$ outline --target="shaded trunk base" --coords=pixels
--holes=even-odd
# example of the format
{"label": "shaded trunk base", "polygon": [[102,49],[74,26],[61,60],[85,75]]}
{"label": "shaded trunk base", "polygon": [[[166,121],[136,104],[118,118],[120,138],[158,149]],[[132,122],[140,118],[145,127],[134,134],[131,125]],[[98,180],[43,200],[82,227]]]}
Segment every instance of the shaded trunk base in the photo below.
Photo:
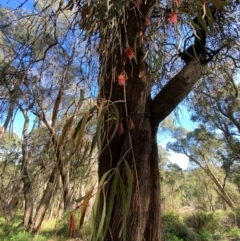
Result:
{"label": "shaded trunk base", "polygon": [[[125,156],[131,168],[133,190],[131,199],[131,203],[127,219],[126,228],[126,240],[131,241],[142,241],[146,240],[153,241],[161,241],[161,224],[160,201],[160,183],[158,161],[158,153],[157,144],[154,136],[152,136],[150,129],[148,138],[140,142],[141,139],[138,131],[135,137],[134,135],[133,143],[134,151],[134,158],[130,154]],[[118,241],[123,240],[121,231],[122,219],[123,221],[122,214],[123,207],[122,202],[122,198],[119,192],[117,191],[108,234],[104,240],[109,241]],[[127,191],[128,182],[126,176],[126,169],[120,167],[119,169],[121,177]],[[106,157],[108,154],[106,153],[100,157],[100,164],[102,167],[108,163]],[[139,144],[134,146],[134,139]],[[108,185],[111,187],[111,181]],[[108,197],[108,200],[114,197]],[[99,172],[100,177],[103,176]],[[135,165],[133,160],[135,158]],[[137,175],[135,172],[137,169]]]}

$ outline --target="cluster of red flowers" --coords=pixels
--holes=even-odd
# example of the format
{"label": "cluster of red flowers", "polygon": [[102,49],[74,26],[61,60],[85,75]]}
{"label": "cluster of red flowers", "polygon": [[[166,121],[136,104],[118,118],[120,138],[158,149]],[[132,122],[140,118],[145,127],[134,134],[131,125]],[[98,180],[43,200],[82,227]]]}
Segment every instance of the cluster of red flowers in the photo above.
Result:
{"label": "cluster of red flowers", "polygon": [[132,59],[134,58],[134,52],[132,48],[128,47],[126,47],[125,52],[125,56],[126,58],[131,60]]}
{"label": "cluster of red flowers", "polygon": [[[126,73],[125,72],[124,70],[117,78],[118,82],[118,83],[120,86],[124,86],[125,85],[127,80],[128,80],[128,77]],[[135,55],[134,56],[134,52],[132,48],[130,47],[126,47],[125,52],[125,58],[131,60],[133,59]]]}
{"label": "cluster of red flowers", "polygon": [[170,14],[172,15],[169,16],[169,19],[170,23],[175,24],[177,23],[177,14],[178,13],[174,12]]}
{"label": "cluster of red flowers", "polygon": [[[177,13],[176,12],[172,12],[169,17],[169,19],[170,23],[175,24],[177,23]],[[177,6],[181,3],[182,0],[174,0],[174,2],[175,2]]]}
{"label": "cluster of red flowers", "polygon": [[124,134],[125,131],[124,130],[122,122],[119,123],[118,132],[119,136],[120,135]]}
{"label": "cluster of red flowers", "polygon": [[121,73],[118,77],[118,83],[120,86],[124,86],[125,85],[127,80],[128,80],[128,77],[126,73],[125,72]]}

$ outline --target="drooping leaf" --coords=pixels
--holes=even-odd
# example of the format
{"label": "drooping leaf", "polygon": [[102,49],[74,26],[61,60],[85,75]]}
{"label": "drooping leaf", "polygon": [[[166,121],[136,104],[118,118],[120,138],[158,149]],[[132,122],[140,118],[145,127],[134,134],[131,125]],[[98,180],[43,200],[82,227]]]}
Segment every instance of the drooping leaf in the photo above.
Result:
{"label": "drooping leaf", "polygon": [[126,218],[128,214],[127,205],[127,200],[126,193],[122,178],[120,176],[119,178],[119,182],[120,192],[122,204],[122,212],[123,218],[122,223],[119,234],[119,237],[122,237],[124,241],[126,240]]}
{"label": "drooping leaf", "polygon": [[97,108],[95,105],[94,107],[92,107],[88,112],[87,111],[79,122],[73,134],[72,138],[75,139],[77,135],[79,135],[80,130],[85,127],[87,122],[91,119],[93,115],[92,115]]}
{"label": "drooping leaf", "polygon": [[132,191],[132,181],[131,168],[130,168],[128,163],[124,159],[124,165],[126,170],[127,178],[127,191],[125,191],[125,189],[122,182],[121,183],[122,179],[119,183],[120,184],[120,188],[122,197],[122,205],[123,209],[122,213],[123,217],[121,229],[119,234],[122,234],[122,237],[124,241],[126,241],[126,224],[129,211],[131,203]]}
{"label": "drooping leaf", "polygon": [[[105,173],[104,174],[99,182],[97,194],[96,194],[92,212],[93,217],[92,220],[91,239],[92,241],[96,241],[100,240],[98,239],[101,233],[103,238],[103,222],[101,227],[96,223],[101,219],[103,221],[106,215],[106,197],[104,203],[100,202],[100,197],[101,196],[105,196],[103,189],[105,182],[107,182],[107,180],[106,179],[110,177],[112,172],[115,170],[111,169]],[[100,203],[103,205],[102,207],[100,207]],[[105,207],[105,211],[104,211],[104,205]],[[98,216],[95,215],[98,214]]]}
{"label": "drooping leaf", "polygon": [[104,109],[98,119],[96,129],[95,134],[93,138],[90,150],[90,157],[92,153],[98,142],[98,144],[99,152],[101,152],[101,129],[104,118],[104,115],[105,111]]}
{"label": "drooping leaf", "polygon": [[111,220],[113,207],[114,206],[115,196],[117,190],[117,186],[118,182],[119,173],[118,169],[116,169],[114,175],[112,185],[111,184],[111,189],[109,197],[108,205],[108,209],[106,217],[104,232],[103,238],[104,238],[108,230],[108,227]]}
{"label": "drooping leaf", "polygon": [[197,11],[197,18],[200,24],[207,33],[208,31],[208,29],[204,18],[203,17],[202,13],[200,8],[198,6]]}
{"label": "drooping leaf", "polygon": [[[95,134],[93,138],[90,154],[96,146],[97,143],[99,152],[101,152],[106,148],[117,132],[119,124],[119,112],[117,106],[113,103],[109,106],[104,107],[98,120]],[[113,126],[113,129],[109,138],[108,136],[108,140],[105,146],[102,149],[102,139],[101,132],[102,126],[104,122],[105,115],[110,115],[110,119],[107,119],[106,122],[110,120],[114,122],[112,122]],[[111,127],[110,129],[112,129]]]}
{"label": "drooping leaf", "polygon": [[131,168],[130,168],[128,163],[125,159],[124,162],[124,164],[126,169],[127,177],[127,186],[128,184],[127,191],[127,207],[126,207],[128,211],[130,208],[131,199],[132,193],[132,175]]}
{"label": "drooping leaf", "polygon": [[86,211],[88,205],[90,200],[94,195],[96,192],[96,190],[94,188],[92,189],[84,196],[82,200],[80,199],[82,198],[78,199],[84,202],[82,203],[81,207],[81,209],[80,214],[81,212],[79,224],[79,229],[81,229],[82,225],[83,225]]}
{"label": "drooping leaf", "polygon": [[96,237],[96,240],[103,241],[104,241],[103,232],[104,230],[103,229],[106,216],[106,197],[105,193],[103,193],[103,197],[102,210],[100,218],[100,223],[99,221],[98,229]]}
{"label": "drooping leaf", "polygon": [[62,130],[62,133],[59,139],[58,146],[60,147],[62,146],[66,135],[69,130],[71,125],[72,125],[73,120],[75,117],[76,116],[72,116],[68,119],[67,119]]}

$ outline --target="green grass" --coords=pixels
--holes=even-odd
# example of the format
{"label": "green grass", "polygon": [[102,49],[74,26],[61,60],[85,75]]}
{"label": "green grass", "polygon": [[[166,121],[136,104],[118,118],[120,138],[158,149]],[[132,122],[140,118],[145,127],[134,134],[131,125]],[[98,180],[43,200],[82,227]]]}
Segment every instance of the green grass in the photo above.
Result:
{"label": "green grass", "polygon": [[[228,211],[224,211],[220,210],[213,213],[205,212],[195,212],[181,215],[174,211],[163,212],[162,218],[163,228],[163,241],[228,241],[232,239],[236,240],[240,240],[240,227],[238,227],[238,222],[236,221],[239,217],[239,213]],[[68,232],[69,215],[60,220],[53,219],[44,221],[38,234],[34,235],[26,231],[24,227],[20,225],[23,217],[19,213],[8,223],[4,218],[0,216],[0,241],[60,241],[75,240],[67,238]],[[77,229],[79,219],[78,215],[75,219],[76,233],[75,231],[76,237],[80,238],[85,241],[89,241],[91,227],[87,225],[82,228],[80,233]]]}

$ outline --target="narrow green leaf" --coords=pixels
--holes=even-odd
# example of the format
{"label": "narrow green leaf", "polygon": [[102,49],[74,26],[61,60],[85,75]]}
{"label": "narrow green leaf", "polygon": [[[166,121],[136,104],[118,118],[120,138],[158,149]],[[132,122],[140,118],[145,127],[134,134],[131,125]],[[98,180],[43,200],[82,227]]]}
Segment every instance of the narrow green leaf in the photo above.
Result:
{"label": "narrow green leaf", "polygon": [[106,233],[107,233],[109,224],[111,220],[113,207],[114,205],[115,196],[117,188],[119,173],[117,169],[114,174],[113,180],[110,193],[108,206],[108,210],[105,223],[105,228],[103,237],[105,237]]}
{"label": "narrow green leaf", "polygon": [[[74,133],[72,137],[74,139],[75,139],[77,135],[78,135],[81,128],[81,127],[86,125],[86,121],[87,123],[92,117],[93,112],[98,108],[95,106],[93,107],[87,112],[86,112],[79,122],[74,131]],[[83,126],[82,124],[83,122]]]}
{"label": "narrow green leaf", "polygon": [[123,235],[123,240],[126,241],[126,224],[128,215],[131,203],[132,191],[132,183],[131,170],[127,161],[124,160],[125,168],[126,168],[127,180],[127,192],[125,198],[126,196],[126,205],[123,206],[123,218],[121,230]]}
{"label": "narrow green leaf", "polygon": [[208,32],[208,29],[205,21],[202,17],[202,13],[201,8],[198,7],[197,10],[197,18],[199,22],[205,31]]}
{"label": "narrow green leaf", "polygon": [[127,179],[128,186],[127,191],[127,210],[129,210],[131,202],[132,192],[132,183],[131,168],[129,166],[128,162],[125,160],[124,159],[125,169],[126,167]]}
{"label": "narrow green leaf", "polygon": [[[94,137],[93,138],[91,147],[90,152],[90,157],[94,149],[99,141],[99,136],[101,137],[101,128],[104,117],[104,113],[105,111],[103,110],[99,118],[98,119],[97,125]],[[98,151],[101,152],[101,149]],[[100,140],[101,143],[101,138]],[[100,148],[100,143],[99,146]]]}
{"label": "narrow green leaf", "polygon": [[214,22],[213,19],[212,13],[208,6],[206,6],[206,13],[208,25],[210,29],[210,32],[213,33],[214,32],[214,28],[213,23]]}
{"label": "narrow green leaf", "polygon": [[81,124],[81,126],[78,133],[77,138],[77,143],[76,148],[78,148],[78,146],[79,146],[84,134],[84,130],[86,129],[87,121],[88,123],[89,112],[87,112],[83,117]]}
{"label": "narrow green leaf", "polygon": [[98,189],[97,193],[95,197],[94,206],[93,204],[92,214],[93,218],[90,220],[92,220],[91,239],[89,240],[93,241],[97,241],[96,236],[97,238],[97,215],[101,215],[97,212],[99,212],[99,200],[102,190],[102,188],[106,180],[106,177],[107,179],[112,171],[113,173],[113,168],[105,173],[104,174],[100,180],[98,185]]}
{"label": "narrow green leaf", "polygon": [[106,197],[104,193],[103,194],[103,203],[102,212],[99,224],[97,233],[96,238],[96,240],[102,241],[104,240],[103,237],[103,228],[105,220],[106,214]]}
{"label": "narrow green leaf", "polygon": [[119,175],[119,181],[120,193],[122,200],[122,211],[123,217],[122,224],[120,229],[119,236],[120,237],[122,236],[124,241],[126,240],[126,219],[123,218],[126,217],[127,217],[128,210],[127,209],[127,204],[125,188],[121,177]]}
{"label": "narrow green leaf", "polygon": [[106,148],[117,132],[119,124],[119,112],[117,106],[115,104],[111,104],[111,106],[113,109],[114,110],[106,113],[110,114],[111,112],[111,115],[115,118],[115,122],[113,131],[107,143],[102,150],[102,151]]}
{"label": "narrow green leaf", "polygon": [[156,71],[159,71],[162,65],[162,55],[159,51],[155,50],[154,51],[156,55],[157,56],[153,56],[154,58],[155,63],[156,67]]}
{"label": "narrow green leaf", "polygon": [[94,189],[94,188],[90,190],[85,196],[83,200],[83,202],[81,206],[81,212],[79,224],[79,228],[80,230],[82,226],[84,221],[86,210],[89,202],[92,197],[93,194],[95,190]]}
{"label": "narrow green leaf", "polygon": [[137,65],[137,42],[139,35],[138,33],[137,33],[134,39],[134,58]]}

